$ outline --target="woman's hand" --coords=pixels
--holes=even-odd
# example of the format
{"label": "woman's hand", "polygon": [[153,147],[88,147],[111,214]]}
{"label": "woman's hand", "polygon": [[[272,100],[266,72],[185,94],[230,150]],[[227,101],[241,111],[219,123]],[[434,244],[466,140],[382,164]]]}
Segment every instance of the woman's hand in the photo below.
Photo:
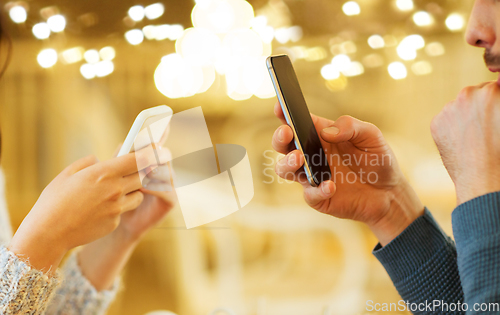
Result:
{"label": "woman's hand", "polygon": [[138,240],[146,232],[163,220],[175,204],[176,200],[175,194],[173,190],[171,178],[171,169],[168,164],[164,164],[150,171],[143,182],[145,187],[139,189],[144,195],[144,199],[140,206],[134,210],[122,214],[120,224],[117,229],[116,232],[133,240]]}
{"label": "woman's hand", "polygon": [[[19,256],[28,258],[31,265],[40,270],[54,270],[65,253],[72,248],[94,241],[110,233],[119,225],[122,214],[138,207],[144,199],[138,174],[138,170],[153,166],[157,163],[151,149],[146,148],[135,153],[128,154],[108,161],[100,162],[93,156],[86,157],[75,162],[62,171],[44,190],[38,200],[17,231],[9,245],[9,249]],[[166,157],[160,155],[160,161]]]}
{"label": "woman's hand", "polygon": [[168,164],[163,164],[151,171],[147,170],[148,175],[144,178],[143,183],[147,188],[141,188],[140,190],[144,195],[144,199],[140,206],[134,210],[122,214],[120,224],[117,229],[105,237],[95,241],[85,246],[78,255],[80,265],[82,272],[97,290],[102,290],[110,288],[125,265],[140,239],[147,231],[156,225],[165,217],[175,204],[175,195],[171,183],[171,170]]}
{"label": "woman's hand", "polygon": [[302,167],[304,160],[303,154],[294,148],[292,130],[286,123],[280,106],[276,103],[275,114],[285,125],[279,127],[274,134],[272,143],[275,150],[286,155],[283,159],[276,163],[276,173],[286,179],[296,181],[303,185],[305,201],[313,208],[321,212],[337,217],[361,221],[368,225],[384,246],[398,235],[412,222],[423,213],[424,207],[404,177],[397,163],[395,156],[383,137],[381,132],[376,126],[345,115],[334,121],[312,115],[315,126],[326,154],[331,171],[333,180],[324,181],[319,187],[312,187],[308,182]]}

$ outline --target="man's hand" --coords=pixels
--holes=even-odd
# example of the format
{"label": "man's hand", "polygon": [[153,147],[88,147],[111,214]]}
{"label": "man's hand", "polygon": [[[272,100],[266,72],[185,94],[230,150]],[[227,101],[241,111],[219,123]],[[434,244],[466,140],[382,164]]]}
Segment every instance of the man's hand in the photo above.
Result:
{"label": "man's hand", "polygon": [[417,218],[423,214],[424,207],[404,177],[390,148],[383,137],[381,131],[374,125],[360,121],[349,116],[343,116],[334,121],[312,115],[313,120],[329,163],[333,181],[325,181],[318,187],[310,186],[303,170],[304,157],[301,152],[295,149],[292,130],[286,123],[280,106],[276,103],[275,114],[284,124],[277,129],[273,137],[272,143],[275,150],[287,155],[276,164],[276,173],[281,177],[299,182],[303,186],[305,201],[313,208],[319,211],[336,217],[356,220],[366,223],[378,238],[382,245],[386,245],[400,233]]}
{"label": "man's hand", "polygon": [[431,126],[432,135],[441,155],[443,162],[455,185],[458,205],[474,198],[491,192],[500,191],[500,88],[496,82],[488,82],[477,86],[464,88],[455,100],[447,104],[444,108],[433,120]]}

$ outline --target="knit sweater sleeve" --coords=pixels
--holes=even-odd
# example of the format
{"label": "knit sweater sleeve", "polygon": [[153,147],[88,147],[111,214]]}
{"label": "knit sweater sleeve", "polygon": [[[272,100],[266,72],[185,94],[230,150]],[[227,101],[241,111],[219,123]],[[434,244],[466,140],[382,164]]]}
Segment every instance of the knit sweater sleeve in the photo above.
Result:
{"label": "knit sweater sleeve", "polygon": [[[377,245],[373,253],[385,268],[399,293],[406,303],[406,308],[416,314],[464,314],[455,308],[458,303],[463,303],[464,297],[457,264],[457,254],[454,242],[443,232],[435,221],[430,212],[426,209],[424,215],[418,218],[390,243],[383,247]],[[453,304],[453,312],[448,306]],[[440,302],[439,306],[432,304]]]}
{"label": "knit sweater sleeve", "polygon": [[119,288],[120,281],[118,277],[110,290],[101,291],[97,291],[82,273],[77,261],[77,251],[74,251],[67,260],[62,270],[63,281],[61,285],[58,289],[48,307],[46,313],[48,315],[57,315],[61,314],[68,315],[98,315],[105,314],[111,303],[114,299]]}
{"label": "knit sweater sleeve", "polygon": [[60,281],[58,276],[53,277],[49,277],[41,271],[35,269],[29,266],[29,264],[21,259],[13,253],[9,251],[4,246],[0,246],[0,314],[10,315],[17,314],[26,314],[39,315],[43,314],[49,301]]}
{"label": "knit sweater sleeve", "polygon": [[468,306],[468,314],[500,314],[500,192],[495,192],[478,197],[459,206],[455,209],[452,215],[453,231],[457,245],[458,259],[458,264],[466,302]]}

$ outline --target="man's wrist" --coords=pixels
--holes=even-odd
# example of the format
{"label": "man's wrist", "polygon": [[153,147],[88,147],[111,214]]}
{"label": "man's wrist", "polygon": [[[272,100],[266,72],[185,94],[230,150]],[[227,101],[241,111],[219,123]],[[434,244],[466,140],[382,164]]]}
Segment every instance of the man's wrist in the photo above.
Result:
{"label": "man's wrist", "polygon": [[372,224],[367,224],[377,238],[382,246],[385,246],[399,235],[411,224],[419,217],[423,215],[425,211],[425,208],[414,191],[409,184],[405,182],[405,183],[393,191],[391,193],[389,210],[386,213],[380,220]]}

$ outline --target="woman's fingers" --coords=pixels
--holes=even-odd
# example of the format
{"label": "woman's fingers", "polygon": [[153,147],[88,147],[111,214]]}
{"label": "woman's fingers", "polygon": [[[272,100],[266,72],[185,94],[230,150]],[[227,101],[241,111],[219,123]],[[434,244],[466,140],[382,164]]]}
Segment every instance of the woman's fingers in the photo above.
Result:
{"label": "woman's fingers", "polygon": [[144,198],[144,194],[140,191],[135,191],[130,193],[123,196],[122,207],[121,206],[122,212],[125,212],[133,210],[137,208],[142,202]]}
{"label": "woman's fingers", "polygon": [[293,141],[293,133],[291,128],[287,125],[281,125],[275,132],[272,138],[272,146],[274,149],[276,151],[283,154],[287,154],[288,153],[295,148]]}

